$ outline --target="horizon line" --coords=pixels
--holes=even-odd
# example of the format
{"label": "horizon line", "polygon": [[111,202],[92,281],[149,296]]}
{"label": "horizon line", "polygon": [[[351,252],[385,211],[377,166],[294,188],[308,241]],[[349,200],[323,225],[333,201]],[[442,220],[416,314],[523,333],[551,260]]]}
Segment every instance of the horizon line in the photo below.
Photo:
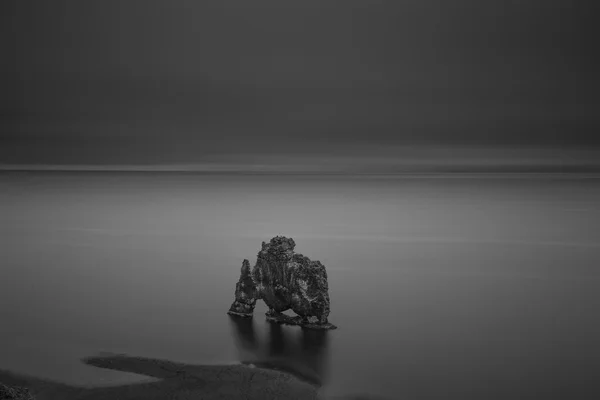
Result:
{"label": "horizon line", "polygon": [[532,165],[483,165],[455,166],[431,165],[425,168],[413,165],[412,168],[359,168],[351,168],[317,165],[308,166],[270,165],[229,165],[177,164],[136,165],[120,164],[116,165],[84,164],[69,165],[65,164],[0,164],[0,172],[105,172],[166,173],[245,174],[313,175],[369,176],[446,175],[474,175],[481,176],[485,175],[494,176],[502,175],[519,176],[529,175],[542,176],[559,176],[563,175],[578,176],[600,176],[600,164],[593,165],[576,163],[565,165],[550,165],[546,164]]}

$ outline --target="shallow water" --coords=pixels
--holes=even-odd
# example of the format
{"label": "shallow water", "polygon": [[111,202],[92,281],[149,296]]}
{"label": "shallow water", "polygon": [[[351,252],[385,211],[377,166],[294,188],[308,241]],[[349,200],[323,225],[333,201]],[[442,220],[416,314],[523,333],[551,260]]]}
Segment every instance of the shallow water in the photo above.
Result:
{"label": "shallow water", "polygon": [[[586,398],[594,391],[600,395],[600,316],[600,179],[537,177],[389,178],[242,176],[180,174],[58,173],[7,173],[0,175],[0,239],[3,247],[0,274],[0,367],[75,384],[112,384],[139,379],[135,376],[81,365],[79,358],[105,351],[199,363],[266,362],[296,371],[308,379],[322,382],[326,394],[368,393],[397,398]],[[258,305],[254,320],[240,322],[227,315],[243,257],[254,263],[261,243],[279,234],[295,238],[296,251],[323,262],[328,270],[331,302],[330,320],[340,329],[322,333],[264,322],[265,305]]]}

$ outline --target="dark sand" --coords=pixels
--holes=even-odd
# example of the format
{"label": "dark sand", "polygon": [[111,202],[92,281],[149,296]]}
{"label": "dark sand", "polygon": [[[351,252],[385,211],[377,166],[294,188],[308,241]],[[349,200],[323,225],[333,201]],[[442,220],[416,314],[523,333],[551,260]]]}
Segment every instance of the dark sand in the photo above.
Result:
{"label": "dark sand", "polygon": [[[234,400],[305,399],[326,400],[318,394],[318,384],[284,371],[271,368],[256,367],[252,364],[213,366],[190,365],[168,361],[123,355],[112,355],[86,358],[83,362],[96,367],[135,373],[154,378],[152,381],[118,386],[88,387],[72,386],[0,370],[0,382],[11,387],[26,387],[36,400],[103,400],[108,399],[131,400],[167,400],[196,400],[229,399]],[[329,400],[354,399],[375,399],[369,396],[355,395],[357,396],[328,397]]]}
{"label": "dark sand", "polygon": [[0,370],[0,382],[12,386],[27,387],[37,400],[59,400],[142,399],[278,399],[317,399],[317,387],[285,372],[253,367],[245,365],[204,366],[182,364],[173,362],[121,355],[101,357],[90,357],[83,362],[97,367],[136,373],[156,378],[154,381],[128,385],[105,387],[77,387],[16,374]]}

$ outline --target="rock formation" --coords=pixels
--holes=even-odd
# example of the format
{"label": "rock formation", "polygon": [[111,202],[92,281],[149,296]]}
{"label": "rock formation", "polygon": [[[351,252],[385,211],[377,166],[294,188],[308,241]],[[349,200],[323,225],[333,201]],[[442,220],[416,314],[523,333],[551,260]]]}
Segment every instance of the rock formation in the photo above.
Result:
{"label": "rock formation", "polygon": [[[312,261],[307,257],[294,253],[295,243],[293,239],[280,236],[276,236],[268,243],[263,242],[261,250],[258,254],[256,264],[251,270],[249,260],[243,260],[240,279],[236,285],[235,300],[229,310],[228,314],[244,317],[252,317],[254,308],[257,300],[262,299],[269,308],[267,319],[274,322],[303,326],[307,328],[320,329],[335,329],[336,327],[328,322],[328,317],[330,310],[327,275],[324,265],[318,261]],[[290,309],[297,314],[294,318],[281,313]]]}

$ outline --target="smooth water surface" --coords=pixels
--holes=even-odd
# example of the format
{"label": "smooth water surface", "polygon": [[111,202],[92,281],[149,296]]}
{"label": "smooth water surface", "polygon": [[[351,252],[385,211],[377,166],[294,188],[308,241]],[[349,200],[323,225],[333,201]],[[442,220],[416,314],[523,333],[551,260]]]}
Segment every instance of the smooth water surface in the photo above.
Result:
{"label": "smooth water surface", "polygon": [[[79,358],[105,351],[199,363],[224,363],[238,361],[268,361],[288,367],[309,378],[324,382],[323,394],[370,393],[395,398],[543,398],[566,396],[577,399],[600,389],[600,347],[600,179],[536,177],[386,178],[251,176],[179,174],[69,173],[6,173],[0,176],[0,368],[78,384],[100,384],[133,381],[139,377],[84,366]],[[340,329],[323,333],[264,322],[265,305],[258,306],[254,320],[240,321],[225,314],[231,304],[243,257],[254,263],[261,244],[277,234],[295,238],[296,251],[323,262],[328,270],[332,313],[329,319]]]}

